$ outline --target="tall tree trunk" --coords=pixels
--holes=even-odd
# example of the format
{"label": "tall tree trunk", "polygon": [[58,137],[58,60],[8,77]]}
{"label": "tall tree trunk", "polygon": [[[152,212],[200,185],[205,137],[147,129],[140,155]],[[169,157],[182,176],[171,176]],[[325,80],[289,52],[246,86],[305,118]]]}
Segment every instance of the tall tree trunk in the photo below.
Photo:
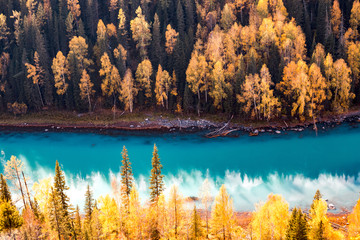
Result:
{"label": "tall tree trunk", "polygon": [[22,187],[21,181],[18,170],[16,164],[15,165],[15,169],[17,177],[19,184],[20,189],[23,201],[24,207],[25,209],[26,207],[26,203],[25,198]]}
{"label": "tall tree trunk", "polygon": [[44,106],[44,101],[43,103],[42,95],[40,90],[39,83],[35,84],[37,85],[37,87],[40,98],[42,106],[43,108]]}

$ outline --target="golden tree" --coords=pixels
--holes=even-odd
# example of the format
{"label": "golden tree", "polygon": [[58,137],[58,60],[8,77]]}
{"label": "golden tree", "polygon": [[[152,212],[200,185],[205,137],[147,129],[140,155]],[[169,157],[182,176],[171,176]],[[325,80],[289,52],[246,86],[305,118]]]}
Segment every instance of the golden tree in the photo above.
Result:
{"label": "golden tree", "polygon": [[340,27],[342,19],[342,14],[340,9],[339,2],[338,0],[334,0],[333,5],[331,9],[331,23],[333,32],[336,37],[339,38],[340,34]]}
{"label": "golden tree", "polygon": [[354,81],[358,82],[358,80],[360,76],[360,42],[354,42],[352,41],[348,43],[346,54],[347,52],[347,61],[351,69]]}
{"label": "golden tree", "polygon": [[121,79],[118,71],[116,67],[111,64],[110,59],[107,53],[105,52],[101,58],[101,68],[98,74],[102,77],[104,77],[101,86],[102,91],[103,95],[112,96],[113,96],[113,117],[115,120],[116,108],[116,102],[117,94],[119,94],[121,89]]}
{"label": "golden tree", "polygon": [[310,66],[309,70],[309,74],[308,72],[310,84],[309,91],[310,102],[309,117],[313,118],[315,124],[315,119],[316,117],[323,108],[323,102],[327,99],[328,84],[326,80],[322,74],[319,66],[315,63],[314,63]]}
{"label": "golden tree", "polygon": [[170,190],[170,194],[168,204],[169,229],[167,234],[169,239],[181,239],[185,238],[186,235],[184,223],[185,224],[184,218],[185,220],[185,210],[183,204],[183,198],[179,192],[177,185],[173,185]]}
{"label": "golden tree", "polygon": [[260,85],[259,87],[261,95],[261,100],[259,106],[259,111],[261,115],[262,115],[264,119],[269,120],[275,116],[278,112],[280,112],[281,105],[277,97],[274,96],[273,92],[274,90],[270,88],[275,84],[271,81],[271,76],[269,70],[265,64],[261,67],[260,74]]}
{"label": "golden tree", "polygon": [[72,14],[73,18],[74,16],[76,20],[76,22],[79,17],[80,17],[81,13],[79,2],[78,0],[67,0],[67,3],[68,9]]}
{"label": "golden tree", "polygon": [[129,201],[129,212],[127,216],[126,217],[126,227],[128,234],[128,238],[131,239],[144,239],[145,231],[143,219],[144,219],[144,210],[141,205],[138,192],[135,186],[132,186]]}
{"label": "golden tree", "polygon": [[251,224],[252,234],[252,239],[285,239],[286,231],[288,223],[290,217],[289,210],[289,205],[282,196],[278,195],[270,194],[265,204],[256,204],[256,211],[254,212]]}
{"label": "golden tree", "polygon": [[356,204],[353,209],[353,210],[348,219],[349,219],[349,236],[351,240],[356,240],[360,239],[360,197]]}
{"label": "golden tree", "polygon": [[208,178],[206,178],[203,183],[200,190],[200,196],[202,205],[205,212],[205,221],[206,235],[207,239],[209,235],[209,228],[210,230],[209,221],[209,217],[210,207],[212,203],[212,198],[210,190],[210,184]]}
{"label": "golden tree", "polygon": [[214,68],[212,71],[212,84],[211,89],[209,93],[210,97],[212,97],[214,101],[214,106],[219,109],[222,105],[222,101],[227,98],[227,94],[226,91],[230,89],[231,89],[231,87],[230,83],[226,82],[224,74],[223,63],[219,61],[217,61],[214,66]]}
{"label": "golden tree", "polygon": [[87,99],[88,102],[89,112],[91,112],[91,94],[92,96],[95,92],[95,90],[93,90],[93,85],[95,85],[91,82],[90,77],[86,70],[84,69],[82,73],[82,76],[80,80],[79,86],[81,99]]}
{"label": "golden tree", "polygon": [[40,84],[41,86],[44,82],[45,75],[45,71],[43,67],[40,64],[39,54],[38,54],[36,50],[34,54],[34,59],[35,65],[29,64],[30,63],[25,63],[25,65],[27,69],[27,74],[28,72],[27,78],[32,80],[33,82],[37,87],[42,106],[44,107],[44,104],[42,94],[40,88]]}
{"label": "golden tree", "polygon": [[338,231],[335,231],[331,226],[331,224],[328,219],[326,215],[327,211],[327,205],[326,201],[321,198],[317,199],[315,198],[313,202],[312,206],[310,210],[310,221],[308,221],[309,230],[308,233],[308,238],[311,240],[316,240],[320,238],[321,236],[321,239],[331,239],[335,240],[339,239],[344,239],[344,238],[343,234]]}
{"label": "golden tree", "polygon": [[202,91],[205,91],[205,95],[207,95],[208,87],[206,83],[207,64],[206,60],[204,56],[200,54],[195,50],[192,54],[188,67],[186,71],[186,80],[191,91],[198,96],[198,100],[197,111],[199,116],[200,114],[200,107],[201,95],[200,95]]}
{"label": "golden tree", "polygon": [[120,95],[119,97],[121,101],[125,104],[125,110],[129,110],[131,113],[133,109],[133,103],[134,99],[138,92],[138,90],[134,84],[134,81],[131,70],[128,68],[125,73],[124,77],[120,85],[121,85]]}
{"label": "golden tree", "polygon": [[148,98],[150,98],[152,94],[151,91],[151,76],[153,72],[152,66],[151,62],[147,59],[144,59],[138,66],[135,75],[136,76],[136,80],[140,88],[145,90],[145,96]]}
{"label": "golden tree", "polygon": [[[87,58],[88,56],[88,46],[85,39],[83,37],[79,36],[79,37],[75,36],[70,40],[69,45],[69,52],[67,58],[67,69],[70,69],[70,67],[75,69],[81,73],[85,69],[87,69],[92,62],[91,60]],[[70,60],[75,60],[75,66],[70,65]]]}
{"label": "golden tree", "polygon": [[168,24],[166,30],[165,35],[166,41],[165,43],[166,51],[168,54],[172,54],[177,41],[177,40],[179,33],[174,30],[171,26],[172,25]]}
{"label": "golden tree", "polygon": [[359,0],[355,0],[353,3],[353,5],[351,11],[350,19],[349,23],[350,23],[352,30],[356,32],[356,36],[358,31],[359,30],[357,30],[360,24],[360,4]]}
{"label": "golden tree", "polygon": [[140,55],[143,59],[147,54],[147,52],[146,47],[150,44],[151,38],[150,26],[148,22],[146,21],[145,17],[142,13],[142,10],[140,6],[139,6],[136,11],[137,17],[134,19],[130,21],[130,28],[132,32],[132,36],[134,41],[137,42],[136,46],[140,51]]}
{"label": "golden tree", "polygon": [[176,88],[176,78],[171,77],[167,71],[162,69],[161,65],[159,63],[158,70],[156,75],[155,90],[155,95],[157,100],[157,104],[160,105],[160,104],[167,109],[168,109],[168,105],[170,94],[175,96],[177,95]]}
{"label": "golden tree", "polygon": [[106,197],[100,197],[99,200],[99,208],[100,212],[99,219],[102,226],[102,236],[106,239],[116,239],[119,237],[120,227],[120,213],[117,205],[114,199],[112,198],[108,195],[104,196]]}
{"label": "golden tree", "polygon": [[249,114],[250,112],[250,116],[254,118],[260,119],[260,115],[259,110],[261,94],[260,91],[260,86],[261,80],[258,74],[252,75],[254,74],[249,74],[251,75],[246,76],[245,80],[242,86],[242,88],[241,95],[237,95],[238,102],[242,103],[246,103],[243,110],[244,112]]}
{"label": "golden tree", "polygon": [[277,87],[285,96],[288,102],[284,102],[284,106],[286,106],[290,103],[292,103],[291,116],[298,116],[302,121],[305,120],[306,113],[308,106],[310,100],[308,92],[309,91],[310,83],[308,73],[308,67],[304,61],[301,60],[296,63],[292,61],[284,68],[284,72],[282,80],[277,86]]}
{"label": "golden tree", "polygon": [[232,239],[233,234],[235,230],[235,223],[233,209],[233,202],[226,190],[225,185],[222,185],[218,194],[215,198],[214,204],[211,213],[211,218],[210,222],[212,235],[219,239]]}
{"label": "golden tree", "polygon": [[53,60],[52,66],[52,70],[54,75],[55,86],[57,90],[58,91],[56,91],[58,95],[64,95],[68,87],[68,83],[66,83],[66,76],[68,73],[68,71],[66,67],[66,59],[62,52],[60,51],[59,51],[56,56]]}
{"label": "golden tree", "polygon": [[296,25],[295,21],[292,20],[284,25],[282,29],[282,31],[280,43],[280,50],[282,58],[286,66],[289,62],[293,61],[298,62],[296,61],[301,60],[305,58],[306,51],[305,44],[305,36],[301,28],[301,27]]}
{"label": "golden tree", "polygon": [[349,108],[350,102],[350,100],[354,98],[355,94],[350,92],[352,80],[350,76],[351,72],[350,68],[347,66],[346,62],[342,59],[338,59],[333,65],[333,73],[332,78],[330,83],[333,90],[333,98],[332,105],[334,110],[340,112],[345,111]]}

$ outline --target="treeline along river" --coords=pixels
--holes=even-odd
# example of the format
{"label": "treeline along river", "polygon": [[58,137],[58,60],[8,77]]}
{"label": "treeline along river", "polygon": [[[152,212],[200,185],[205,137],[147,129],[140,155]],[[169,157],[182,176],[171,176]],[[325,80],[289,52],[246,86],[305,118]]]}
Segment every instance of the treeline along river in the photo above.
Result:
{"label": "treeline along river", "polygon": [[114,132],[107,134],[76,132],[35,132],[1,131],[0,136],[0,146],[3,161],[9,159],[11,155],[15,155],[24,161],[32,182],[51,175],[54,171],[55,160],[59,161],[65,171],[70,190],[71,201],[75,204],[83,204],[87,182],[94,188],[95,197],[111,192],[111,179],[119,175],[122,147],[126,145],[142,201],[146,201],[148,189],[148,178],[150,174],[152,153],[154,142],[158,147],[167,189],[173,184],[178,184],[183,196],[198,196],[199,190],[204,179],[209,178],[214,196],[224,182],[233,198],[236,209],[240,211],[253,210],[256,202],[266,200],[266,196],[271,192],[283,195],[292,206],[299,205],[303,207],[309,207],[316,189],[320,189],[326,199],[333,203],[338,207],[352,207],[358,198],[360,190],[360,125],[345,123],[339,126],[319,131],[317,136],[310,128],[301,132],[263,133],[256,137],[251,137],[244,133],[231,137],[209,139],[204,137],[204,133],[174,133],[158,134],[142,132]]}

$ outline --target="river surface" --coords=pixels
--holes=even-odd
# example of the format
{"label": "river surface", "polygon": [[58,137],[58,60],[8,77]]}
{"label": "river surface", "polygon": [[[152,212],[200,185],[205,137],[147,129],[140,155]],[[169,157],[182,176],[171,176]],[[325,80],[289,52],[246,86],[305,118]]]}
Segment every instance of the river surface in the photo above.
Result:
{"label": "river surface", "polygon": [[254,138],[242,133],[235,137],[230,137],[210,139],[203,137],[204,133],[189,134],[175,133],[159,134],[124,132],[116,132],[111,134],[48,132],[0,132],[0,148],[3,160],[9,159],[12,154],[25,161],[28,174],[32,176],[32,181],[52,175],[54,171],[55,161],[58,160],[66,173],[67,182],[70,187],[69,193],[72,203],[82,205],[87,182],[91,185],[96,197],[112,192],[110,182],[113,177],[119,178],[122,146],[126,145],[141,199],[146,202],[148,192],[148,180],[151,168],[152,151],[154,143],[158,146],[167,192],[172,184],[177,184],[184,196],[198,196],[199,190],[205,178],[210,180],[212,194],[216,195],[218,189],[223,183],[234,200],[235,208],[240,211],[254,210],[254,203],[265,200],[269,193],[282,194],[292,207],[296,206],[308,207],[316,190],[320,189],[324,197],[339,208],[344,207],[351,208],[359,198],[360,186],[360,124],[346,124],[320,131],[317,135],[309,129],[301,132],[264,133]]}

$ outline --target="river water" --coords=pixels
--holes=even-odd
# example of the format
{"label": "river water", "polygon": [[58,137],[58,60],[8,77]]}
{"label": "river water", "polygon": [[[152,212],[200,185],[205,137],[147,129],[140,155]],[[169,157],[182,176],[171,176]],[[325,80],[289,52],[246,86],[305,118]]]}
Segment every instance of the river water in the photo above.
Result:
{"label": "river water", "polygon": [[151,168],[152,151],[154,143],[158,146],[165,177],[166,194],[172,184],[177,184],[184,196],[198,196],[200,186],[206,177],[210,180],[213,196],[223,183],[234,200],[235,208],[240,211],[254,210],[254,203],[265,200],[269,193],[282,194],[292,206],[308,207],[316,190],[320,189],[325,198],[339,208],[353,206],[359,197],[360,187],[360,127],[356,124],[345,124],[321,131],[317,135],[309,129],[301,132],[264,133],[254,138],[242,133],[235,137],[231,137],[210,139],[203,137],[204,133],[188,134],[177,133],[157,134],[149,133],[117,132],[110,134],[84,133],[42,132],[0,132],[0,148],[3,160],[9,159],[12,154],[20,158],[25,162],[28,174],[32,176],[32,181],[52,175],[54,171],[55,161],[58,160],[66,173],[67,182],[70,187],[69,194],[73,204],[83,204],[86,184],[90,183],[96,197],[111,192],[110,178],[119,177],[119,169],[121,162],[121,153],[123,145],[127,148],[141,199],[146,202],[148,191],[148,180]]}

